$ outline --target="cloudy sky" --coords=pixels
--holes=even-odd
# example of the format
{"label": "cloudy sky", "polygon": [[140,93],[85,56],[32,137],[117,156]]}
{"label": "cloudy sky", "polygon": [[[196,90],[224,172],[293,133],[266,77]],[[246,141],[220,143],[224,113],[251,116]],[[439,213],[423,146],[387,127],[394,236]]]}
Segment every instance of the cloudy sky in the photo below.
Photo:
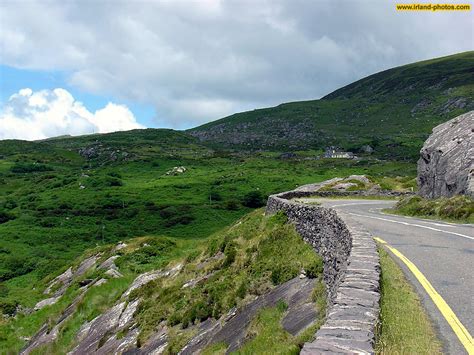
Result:
{"label": "cloudy sky", "polygon": [[393,0],[267,0],[235,1],[215,0],[111,1],[0,0],[0,138],[36,139],[65,134],[73,135],[148,127],[189,128],[240,111],[275,105],[284,102],[318,98],[341,86],[375,72],[398,65],[473,49],[473,12],[396,12]]}

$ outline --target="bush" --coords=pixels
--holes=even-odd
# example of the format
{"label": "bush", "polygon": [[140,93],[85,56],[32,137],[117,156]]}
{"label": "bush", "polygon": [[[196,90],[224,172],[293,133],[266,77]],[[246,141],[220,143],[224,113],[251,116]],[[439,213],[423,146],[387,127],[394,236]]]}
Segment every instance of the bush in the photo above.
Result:
{"label": "bush", "polygon": [[14,301],[0,301],[0,312],[4,314],[5,315],[11,316],[15,314],[18,303]]}
{"label": "bush", "polygon": [[34,270],[36,265],[33,260],[22,257],[10,255],[6,255],[0,259],[0,265],[2,265],[2,269],[0,269],[0,281],[5,281],[15,277],[23,275],[28,273]]}
{"label": "bush", "polygon": [[244,299],[247,293],[247,291],[248,287],[247,282],[243,281],[239,286],[236,292],[236,296],[242,299]]}
{"label": "bush", "polygon": [[158,206],[156,206],[156,204],[152,201],[146,201],[144,204],[146,210],[151,211],[155,211],[159,210]]}
{"label": "bush", "polygon": [[16,208],[18,205],[16,201],[10,198],[7,198],[5,202],[3,203],[3,207],[10,210]]}
{"label": "bush", "polygon": [[278,285],[290,280],[298,275],[298,270],[294,267],[289,266],[285,264],[281,265],[277,265],[271,272],[271,277],[270,275],[271,280],[274,285]]}
{"label": "bush", "polygon": [[15,216],[12,214],[5,211],[0,211],[0,224],[2,224],[14,219],[15,219]]}
{"label": "bush", "polygon": [[242,203],[245,207],[256,208],[261,207],[265,205],[265,200],[260,190],[255,190],[250,192],[243,196]]}
{"label": "bush", "polygon": [[38,172],[50,171],[54,170],[50,167],[44,164],[28,163],[17,163],[10,168],[11,172],[16,173],[27,173]]}
{"label": "bush", "polygon": [[169,219],[164,223],[165,227],[170,227],[174,226],[178,224],[187,225],[191,223],[194,219],[194,217],[190,215],[180,215],[182,216],[177,216],[170,219]]}
{"label": "bush", "polygon": [[237,253],[237,251],[235,246],[233,243],[229,243],[225,248],[224,252],[225,258],[223,263],[223,267],[227,267],[231,265],[235,260]]}
{"label": "bush", "polygon": [[186,225],[191,223],[195,219],[190,213],[191,209],[189,205],[181,205],[179,206],[168,206],[161,209],[159,213],[162,218],[166,220],[164,224],[166,228],[167,227],[171,227],[178,224]]}
{"label": "bush", "polygon": [[113,171],[106,174],[109,176],[114,177],[120,179],[122,178],[121,174],[117,172]]}
{"label": "bush", "polygon": [[215,191],[211,191],[209,196],[211,201],[222,201],[222,197],[219,193]]}
{"label": "bush", "polygon": [[322,274],[323,270],[323,264],[322,259],[319,258],[309,265],[308,264],[305,268],[306,276],[309,278],[316,278],[320,276]]}
{"label": "bush", "polygon": [[233,200],[228,200],[226,201],[224,206],[226,210],[234,211],[239,209],[239,201],[232,199]]}
{"label": "bush", "polygon": [[189,213],[191,209],[189,205],[181,205],[177,206],[165,206],[161,208],[160,213],[159,213],[162,218],[167,219],[175,216],[188,214]]}
{"label": "bush", "polygon": [[122,181],[118,178],[111,176],[106,176],[104,177],[94,178],[90,180],[90,185],[95,188],[106,187],[122,186],[123,185]]}

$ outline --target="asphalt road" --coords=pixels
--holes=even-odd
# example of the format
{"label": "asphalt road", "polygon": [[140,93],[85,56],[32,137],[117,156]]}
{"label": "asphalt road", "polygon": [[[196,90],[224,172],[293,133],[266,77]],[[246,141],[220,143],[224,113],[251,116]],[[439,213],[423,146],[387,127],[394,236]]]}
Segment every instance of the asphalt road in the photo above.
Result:
{"label": "asphalt road", "polygon": [[[372,200],[342,200],[316,199],[325,206],[341,210],[366,227],[373,235],[381,238],[401,252],[416,265],[451,308],[470,334],[474,335],[474,225],[453,224],[439,221],[421,219],[384,214],[381,210],[392,206],[396,201]],[[413,275],[398,258],[395,258],[418,292],[444,344],[446,352],[450,354],[463,354],[467,353],[465,349],[447,322],[426,292]]]}

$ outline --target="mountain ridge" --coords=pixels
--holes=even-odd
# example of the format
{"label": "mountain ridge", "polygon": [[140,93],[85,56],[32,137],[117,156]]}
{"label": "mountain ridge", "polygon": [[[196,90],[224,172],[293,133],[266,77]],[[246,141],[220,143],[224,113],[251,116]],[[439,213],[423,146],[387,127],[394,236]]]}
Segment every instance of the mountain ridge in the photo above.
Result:
{"label": "mountain ridge", "polygon": [[449,56],[414,63],[390,69],[374,74],[338,89],[318,100],[284,103],[274,107],[238,113],[205,124],[186,131],[208,146],[250,150],[275,150],[279,151],[313,149],[323,149],[331,144],[358,153],[364,145],[369,145],[375,148],[375,155],[390,159],[415,160],[420,148],[433,127],[453,117],[474,109],[474,50]]}

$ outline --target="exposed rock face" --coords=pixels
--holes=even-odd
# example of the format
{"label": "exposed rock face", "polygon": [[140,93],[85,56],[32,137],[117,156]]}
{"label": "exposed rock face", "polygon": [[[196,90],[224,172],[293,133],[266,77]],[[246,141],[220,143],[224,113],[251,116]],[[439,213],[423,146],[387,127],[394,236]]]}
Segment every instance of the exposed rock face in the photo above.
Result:
{"label": "exposed rock face", "polygon": [[240,309],[233,309],[225,316],[218,320],[210,318],[201,324],[196,334],[179,353],[181,355],[188,355],[200,353],[201,350],[210,344],[223,343],[229,344],[226,353],[230,353],[239,349],[249,338],[246,338],[248,326],[261,309],[268,307],[273,307],[281,300],[285,301],[288,307],[286,315],[282,320],[282,327],[291,334],[296,335],[316,321],[317,317],[317,313],[314,302],[310,299],[315,283],[315,279],[302,278],[296,277],[278,286],[269,292],[257,298]]}
{"label": "exposed rock face", "polygon": [[418,183],[420,195],[427,198],[448,197],[459,194],[463,194],[474,197],[474,111],[470,111],[434,128],[433,132],[424,145],[420,153],[421,156],[418,162]]}
{"label": "exposed rock face", "polygon": [[69,286],[70,286],[74,279],[78,278],[83,275],[94,266],[100,256],[94,255],[82,261],[82,262],[74,272],[71,267],[60,275],[55,278],[48,286],[44,293],[46,295],[50,294],[55,287],[59,288],[55,291],[53,296],[46,299],[40,301],[35,305],[34,310],[38,310],[51,305],[55,304],[66,291]]}

